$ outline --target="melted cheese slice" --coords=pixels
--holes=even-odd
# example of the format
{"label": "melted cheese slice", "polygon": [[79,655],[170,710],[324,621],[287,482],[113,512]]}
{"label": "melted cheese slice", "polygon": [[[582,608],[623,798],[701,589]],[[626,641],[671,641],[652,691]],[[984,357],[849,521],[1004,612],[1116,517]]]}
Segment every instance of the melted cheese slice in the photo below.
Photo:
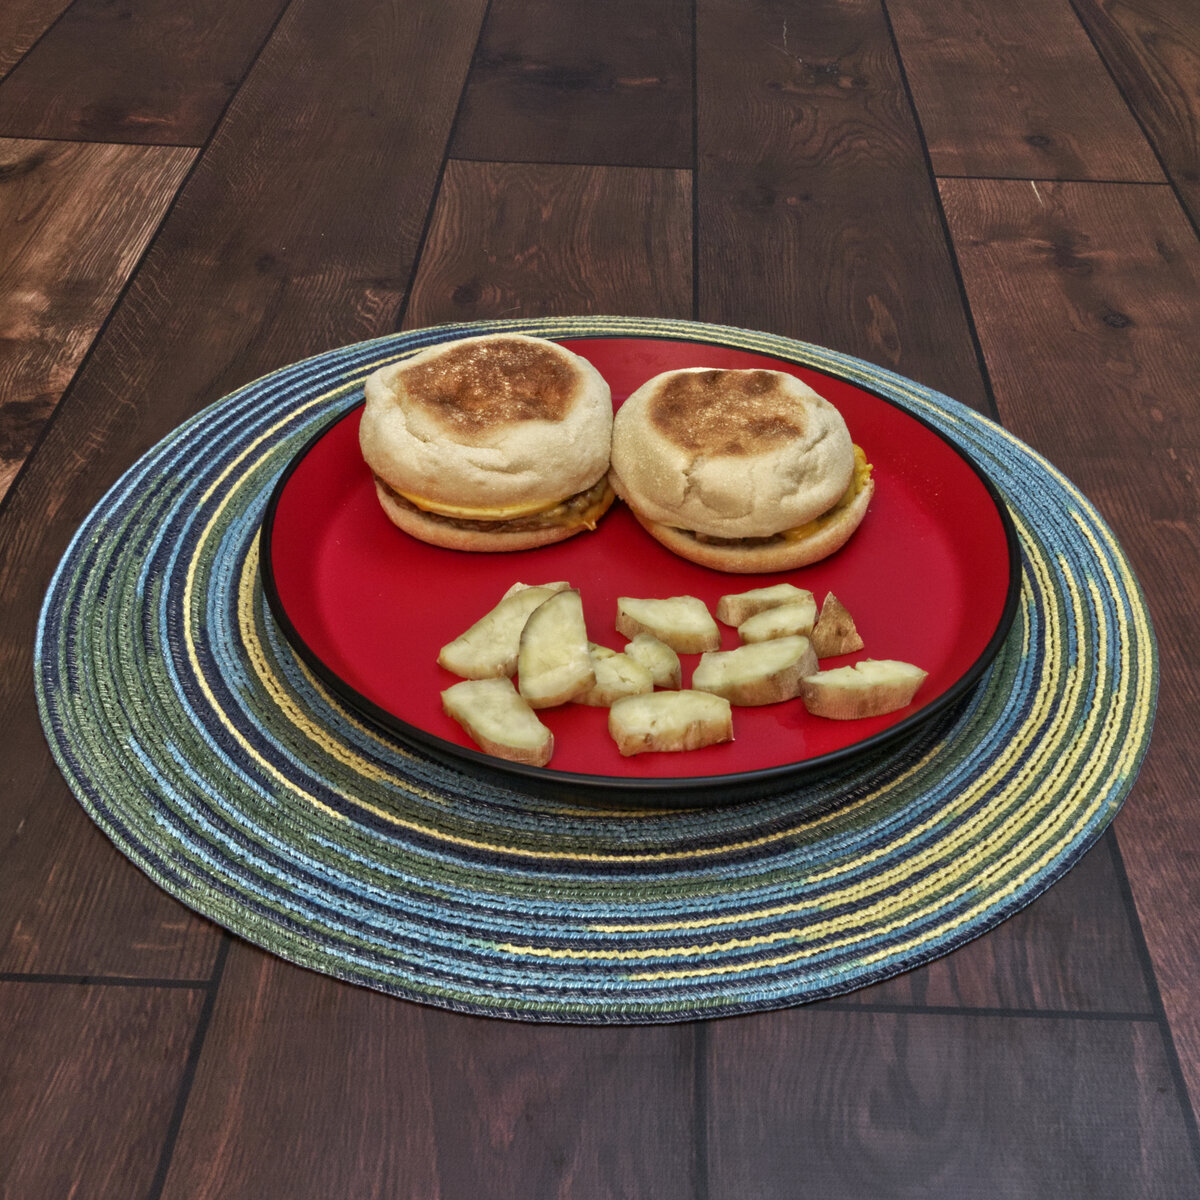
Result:
{"label": "melted cheese slice", "polygon": [[453,518],[469,520],[503,521],[547,511],[561,503],[560,499],[531,502],[506,506],[482,507],[458,506],[435,501],[397,490],[396,493],[421,510]]}
{"label": "melted cheese slice", "polygon": [[871,476],[873,469],[872,465],[867,461],[865,453],[859,446],[854,445],[854,469],[851,481],[846,491],[832,508],[820,516],[802,525],[784,531],[783,536],[786,540],[793,541],[800,540],[816,533],[850,503],[862,490]]}
{"label": "melted cheese slice", "polygon": [[581,524],[594,531],[599,520],[611,506],[615,499],[615,494],[611,487],[606,487],[597,499],[582,512],[573,514],[564,512],[561,517],[561,523],[565,525]]}
{"label": "melted cheese slice", "polygon": [[[542,513],[548,513],[564,504],[564,499],[488,508],[448,505],[398,491],[395,493],[422,510],[451,518],[484,521],[504,521]],[[606,481],[597,498],[583,510],[567,507],[548,520],[547,524],[571,527],[580,524],[592,529],[615,500],[615,494]]]}

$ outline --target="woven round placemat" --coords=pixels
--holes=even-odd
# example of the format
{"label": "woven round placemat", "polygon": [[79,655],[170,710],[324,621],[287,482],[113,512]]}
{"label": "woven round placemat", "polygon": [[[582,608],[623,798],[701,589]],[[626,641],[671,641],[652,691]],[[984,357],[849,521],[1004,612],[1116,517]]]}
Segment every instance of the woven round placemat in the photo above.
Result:
{"label": "woven round placemat", "polygon": [[[303,966],[416,1001],[474,1013],[531,1020],[600,1023],[662,1022],[780,1007],[845,992],[930,960],[999,923],[1063,875],[1108,825],[1130,788],[1148,743],[1158,681],[1154,638],[1139,587],[1114,537],[1079,491],[1027,446],[958,403],[864,362],[775,336],[679,321],[573,318],[480,323],[402,334],[324,354],[253,383],[196,415],[141,459],[106,495],[78,532],[49,588],[39,627],[35,676],[45,733],[62,772],[87,812],[131,860],[171,895],[249,941]],[[338,705],[285,642],[264,604],[258,564],[259,523],[277,477],[317,428],[358,401],[362,380],[378,365],[442,339],[504,329],[562,338],[622,335],[719,341],[838,373],[923,418],[977,461],[1001,491],[1019,534],[1023,576],[1018,616],[997,658],[970,697],[907,741],[763,799],[691,810],[606,810],[524,795],[502,775],[458,770],[409,751]]]}

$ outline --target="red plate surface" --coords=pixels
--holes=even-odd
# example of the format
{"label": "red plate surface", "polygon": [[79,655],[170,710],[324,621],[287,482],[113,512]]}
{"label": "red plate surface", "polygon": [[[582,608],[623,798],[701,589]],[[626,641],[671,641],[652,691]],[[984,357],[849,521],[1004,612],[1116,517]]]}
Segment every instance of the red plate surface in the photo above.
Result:
{"label": "red plate surface", "polygon": [[[381,511],[356,441],[360,408],[339,419],[301,454],[281,481],[267,515],[264,570],[269,601],[293,644],[341,697],[403,737],[468,764],[474,760],[533,781],[585,789],[721,791],[722,785],[784,778],[874,745],[940,710],[972,683],[995,652],[1013,614],[1016,591],[1012,532],[992,490],[969,461],[934,430],[886,400],[840,379],[772,357],[717,345],[640,338],[600,338],[563,341],[595,364],[611,385],[616,405],[652,374],[683,366],[784,369],[804,379],[838,407],[875,470],[876,493],[863,524],[845,548],[824,561],[792,572],[737,576],[708,570],[674,556],[649,537],[618,502],[593,533],[537,550],[504,554],[474,554],[431,547],[394,528]],[[734,710],[735,741],[691,752],[620,757],[606,730],[607,710],[571,704],[539,713],[555,735],[555,754],[548,768],[522,768],[482,754],[440,707],[440,692],[457,680],[436,664],[437,650],[488,611],[514,581],[535,583],[561,579],[580,589],[592,639],[620,650],[626,641],[612,629],[618,596],[698,595],[714,610],[719,596],[786,580],[813,591],[819,601],[832,590],[852,613],[866,646],[855,655],[822,661],[825,668],[867,657],[911,661],[930,673],[912,706],[887,716],[847,722],[811,717],[799,702]],[[683,656],[685,686],[699,656]],[[724,649],[738,645],[736,631],[723,628]]]}

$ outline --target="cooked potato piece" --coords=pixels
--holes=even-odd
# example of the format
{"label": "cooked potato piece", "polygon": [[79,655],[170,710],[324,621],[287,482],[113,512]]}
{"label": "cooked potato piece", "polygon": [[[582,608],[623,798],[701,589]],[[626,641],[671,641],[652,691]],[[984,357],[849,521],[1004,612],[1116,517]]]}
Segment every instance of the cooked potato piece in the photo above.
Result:
{"label": "cooked potato piece", "polygon": [[812,631],[811,637],[818,658],[824,658],[852,652],[862,649],[864,644],[857,631],[854,619],[831,591],[824,599],[819,617]]}
{"label": "cooked potato piece", "polygon": [[531,588],[542,588],[547,589],[551,592],[556,592],[566,590],[570,588],[569,582],[563,581],[557,581],[548,583],[531,585],[521,582],[514,582],[505,593],[505,598],[523,590]]}
{"label": "cooked potato piece", "polygon": [[737,706],[756,706],[777,703],[799,695],[802,678],[817,671],[817,658],[807,637],[794,635],[739,647],[733,650],[705,653],[693,673],[692,688],[722,696]]}
{"label": "cooked potato piece", "polygon": [[655,686],[672,689],[680,689],[682,681],[682,670],[678,655],[672,648],[652,634],[643,632],[636,635],[625,647],[625,654],[643,666],[649,671]]}
{"label": "cooked potato piece", "polygon": [[721,622],[733,626],[740,626],[749,618],[760,612],[783,605],[815,600],[812,592],[787,583],[782,583],[739,593],[722,596],[717,603],[716,616]]}
{"label": "cooked potato piece", "polygon": [[817,617],[816,601],[810,597],[802,601],[785,604],[762,611],[748,618],[737,627],[742,642],[750,644],[793,635],[810,636]]}
{"label": "cooked potato piece", "polygon": [[701,599],[689,596],[678,596],[669,598],[641,598],[619,597],[615,629],[630,639],[645,631],[651,634],[679,653],[695,653],[720,648],[720,630]]}
{"label": "cooked potato piece", "polygon": [[801,698],[810,714],[833,719],[854,719],[885,714],[909,705],[928,673],[914,665],[893,660],[867,660],[853,665],[817,672],[806,677],[801,684]]}
{"label": "cooked potato piece", "polygon": [[580,595],[574,588],[552,594],[530,614],[520,635],[517,671],[519,692],[534,709],[563,704],[593,686],[595,679]]}
{"label": "cooked potato piece", "polygon": [[520,635],[528,617],[539,605],[565,586],[556,583],[545,585],[513,585],[497,605],[461,635],[442,647],[437,659],[438,665],[468,680],[512,675],[516,671]]}
{"label": "cooked potato piece", "polygon": [[645,752],[665,752],[691,750],[712,744],[729,741],[733,738],[731,707],[727,700],[708,693],[684,690],[651,692],[643,695],[626,697],[616,701],[609,710],[609,731],[622,755],[629,756]]}
{"label": "cooked potato piece", "polygon": [[648,669],[628,655],[616,652],[606,647],[594,645],[589,647],[596,681],[591,688],[574,697],[574,702],[599,707],[607,707],[623,696],[643,694],[653,691],[654,681]]}
{"label": "cooked potato piece", "polygon": [[456,683],[441,693],[444,709],[485,752],[519,763],[542,766],[550,760],[553,750],[553,735],[519,694],[509,677],[497,677]]}

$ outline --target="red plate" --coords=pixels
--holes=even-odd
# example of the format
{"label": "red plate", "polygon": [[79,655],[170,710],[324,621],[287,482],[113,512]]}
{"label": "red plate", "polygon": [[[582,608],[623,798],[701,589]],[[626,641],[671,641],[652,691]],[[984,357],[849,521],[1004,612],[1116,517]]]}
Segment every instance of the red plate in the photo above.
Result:
{"label": "red plate", "polygon": [[[357,443],[359,407],[338,419],[300,453],[279,482],[264,521],[264,581],[270,605],[290,641],[338,697],[403,739],[454,762],[496,768],[536,788],[611,800],[651,792],[655,803],[712,803],[779,783],[906,733],[962,695],[978,678],[1002,642],[1015,610],[1019,580],[1013,527],[991,484],[967,458],[932,428],[883,398],[822,372],[757,353],[693,342],[620,337],[572,340],[562,343],[592,361],[612,386],[615,405],[654,373],[683,366],[766,367],[799,375],[839,408],[875,470],[876,492],[868,515],[848,545],[827,560],[796,571],[766,575],[733,575],[708,570],[674,556],[647,535],[618,502],[595,531],[539,550],[502,554],[474,554],[431,547],[395,529],[380,509]],[[694,595],[714,609],[720,595],[788,580],[822,598],[832,590],[852,613],[865,644],[863,652],[821,663],[825,668],[867,657],[905,660],[930,672],[913,705],[898,712],[854,722],[810,717],[799,701],[734,711],[734,742],[690,752],[620,757],[606,730],[606,709],[569,705],[539,713],[555,736],[555,754],[548,768],[524,767],[482,754],[440,707],[440,692],[457,680],[435,663],[439,649],[489,610],[514,581],[535,583],[561,579],[580,589],[592,640],[620,649],[625,641],[612,629],[618,596]],[[723,629],[724,649],[739,644],[735,630]],[[683,656],[685,687],[698,656]]]}

